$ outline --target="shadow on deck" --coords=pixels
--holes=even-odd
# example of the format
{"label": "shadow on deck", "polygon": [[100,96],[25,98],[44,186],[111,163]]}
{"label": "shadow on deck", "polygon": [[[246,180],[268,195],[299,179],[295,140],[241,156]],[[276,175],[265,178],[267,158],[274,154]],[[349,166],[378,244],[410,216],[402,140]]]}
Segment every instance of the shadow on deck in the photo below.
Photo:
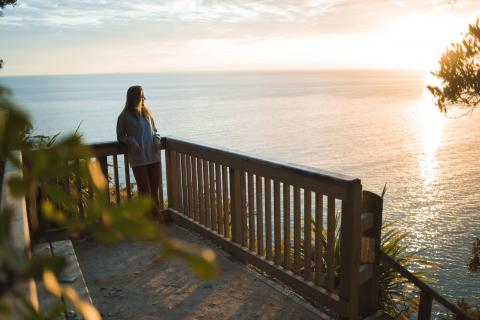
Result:
{"label": "shadow on deck", "polygon": [[102,312],[104,319],[331,319],[304,300],[285,287],[257,273],[212,244],[196,235],[172,223],[165,228],[168,236],[202,246],[208,246],[216,252],[219,274],[215,279],[206,281],[200,280],[179,260],[158,260],[159,249],[149,242],[124,242],[111,246],[101,245],[89,240],[75,243],[75,249],[94,304]]}

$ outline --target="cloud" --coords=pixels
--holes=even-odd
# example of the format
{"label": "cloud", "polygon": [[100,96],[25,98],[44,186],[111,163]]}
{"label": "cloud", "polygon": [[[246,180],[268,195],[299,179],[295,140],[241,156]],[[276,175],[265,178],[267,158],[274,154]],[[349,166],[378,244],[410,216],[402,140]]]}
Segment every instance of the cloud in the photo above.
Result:
{"label": "cloud", "polygon": [[326,14],[329,8],[334,4],[335,0],[310,0],[298,1],[286,0],[274,1],[270,0],[256,1],[245,1],[227,0],[223,1],[209,0],[200,1],[190,0],[171,0],[162,2],[147,0],[139,2],[122,0],[82,1],[65,0],[61,2],[50,0],[25,0],[15,7],[5,9],[5,16],[0,22],[4,24],[80,26],[85,25],[95,25],[140,20],[158,20],[195,21],[218,21],[228,23],[235,23],[243,21],[254,21],[264,19],[268,19],[280,21],[293,21],[299,19],[317,17]]}
{"label": "cloud", "polygon": [[467,25],[480,15],[479,0],[458,0],[453,10],[448,0],[206,0],[145,0],[141,1],[113,0],[21,0],[17,6],[6,8],[0,23],[2,30],[2,56],[8,63],[8,69],[2,70],[13,74],[35,73],[110,72],[126,71],[185,69],[244,66],[254,68],[274,63],[283,66],[290,62],[314,64],[318,67],[331,67],[334,60],[346,66],[367,65],[384,59],[384,66],[392,62],[384,57],[400,52],[399,58],[408,57],[412,61],[437,61],[433,54],[442,52],[454,36],[466,30]]}
{"label": "cloud", "polygon": [[0,21],[0,25],[33,27],[63,27],[68,28],[87,27],[98,28],[106,25],[111,26],[148,22],[159,24],[172,22],[190,24],[192,29],[202,29],[209,28],[213,33],[231,36],[239,35],[241,29],[246,36],[253,34],[273,36],[282,35],[287,36],[297,34],[308,35],[336,33],[367,32],[379,27],[398,16],[412,13],[421,14],[429,14],[433,12],[446,12],[454,10],[458,12],[479,11],[478,0],[466,0],[458,1],[453,10],[448,0],[316,0],[170,0],[162,1],[148,0],[138,1],[116,0],[86,0],[82,1],[72,0],[23,0],[14,8],[6,7],[4,16]]}

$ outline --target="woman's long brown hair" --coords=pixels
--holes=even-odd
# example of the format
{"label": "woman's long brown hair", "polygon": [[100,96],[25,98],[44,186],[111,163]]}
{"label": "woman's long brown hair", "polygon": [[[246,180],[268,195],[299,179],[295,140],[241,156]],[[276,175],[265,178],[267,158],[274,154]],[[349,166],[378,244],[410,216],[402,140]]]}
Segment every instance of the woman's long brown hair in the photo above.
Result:
{"label": "woman's long brown hair", "polygon": [[141,113],[144,118],[148,119],[152,119],[153,117],[149,109],[142,102],[142,95],[143,89],[140,85],[136,85],[128,88],[127,92],[126,97],[125,109],[129,111],[132,115],[139,116],[137,108],[138,105],[141,104]]}

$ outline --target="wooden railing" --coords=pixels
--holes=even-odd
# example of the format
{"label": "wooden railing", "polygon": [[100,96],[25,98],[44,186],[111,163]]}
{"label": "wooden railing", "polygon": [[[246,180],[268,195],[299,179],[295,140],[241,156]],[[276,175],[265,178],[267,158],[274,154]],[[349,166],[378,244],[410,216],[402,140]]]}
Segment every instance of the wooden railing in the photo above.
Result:
{"label": "wooden railing", "polygon": [[[343,318],[354,319],[375,313],[378,308],[378,266],[380,258],[380,239],[382,216],[382,199],[377,195],[363,190],[359,179],[303,167],[261,159],[238,153],[170,138],[162,138],[162,151],[165,161],[163,169],[166,177],[161,177],[160,196],[162,209],[177,223],[197,232],[216,243],[237,258],[253,265],[291,287],[304,297],[330,309]],[[121,202],[120,168],[119,163],[123,163],[126,198],[130,198],[132,178],[128,167],[127,148],[116,142],[90,145],[105,175],[111,178],[108,201]],[[82,192],[82,183],[70,187]],[[84,212],[80,200],[78,206],[79,213]],[[164,200],[164,185],[168,193]]]}
{"label": "wooden railing", "polygon": [[454,304],[450,302],[425,283],[416,277],[410,272],[404,268],[393,259],[380,250],[380,257],[381,261],[387,264],[391,268],[416,286],[420,291],[420,303],[418,313],[418,320],[430,320],[432,312],[432,303],[434,299],[449,311],[456,316],[456,319],[464,319],[468,320],[470,318],[465,313]]}
{"label": "wooden railing", "polygon": [[[168,202],[179,220],[190,227],[198,226],[207,235],[229,251],[293,287],[303,295],[333,310],[344,317],[353,318],[358,314],[360,251],[360,217],[362,190],[360,180],[352,178],[255,158],[232,152],[167,138],[166,147]],[[341,220],[340,239],[341,253],[336,258],[336,245],[335,236],[337,211]],[[326,225],[326,238],[324,230],[324,220]],[[312,234],[312,224],[316,232]]]}

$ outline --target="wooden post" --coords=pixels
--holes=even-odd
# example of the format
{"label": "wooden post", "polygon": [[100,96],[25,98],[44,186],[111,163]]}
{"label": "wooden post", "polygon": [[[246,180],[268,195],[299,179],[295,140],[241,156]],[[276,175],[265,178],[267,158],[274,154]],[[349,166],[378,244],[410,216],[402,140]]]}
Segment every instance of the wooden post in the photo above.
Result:
{"label": "wooden post", "polygon": [[420,303],[418,313],[418,320],[429,320],[431,319],[432,305],[432,296],[427,292],[422,290],[420,296]]}
{"label": "wooden post", "polygon": [[103,156],[98,159],[98,160],[100,164],[101,170],[103,174],[105,177],[107,183],[106,184],[106,204],[109,205],[110,203],[109,183],[108,167],[107,156]]}
{"label": "wooden post", "polygon": [[240,244],[242,243],[241,222],[242,224],[241,215],[241,187],[240,170],[233,168],[229,168],[230,182],[230,188],[231,210],[232,238],[233,241]]}
{"label": "wooden post", "polygon": [[360,256],[360,245],[361,239],[360,235],[361,223],[362,195],[362,186],[360,180],[353,180],[350,184],[347,190],[347,197],[342,203],[342,213],[340,235],[341,254],[340,261],[341,274],[339,290],[339,295],[341,299],[348,301],[350,308],[346,319],[356,319],[359,314],[359,278]]}
{"label": "wooden post", "polygon": [[378,302],[379,290],[378,284],[379,278],[379,269],[381,232],[383,204],[383,200],[380,196],[368,191],[363,191],[363,204],[362,213],[373,214],[373,222],[372,227],[366,230],[362,236],[367,237],[374,240],[374,259],[372,265],[372,277],[360,286],[359,300],[360,314],[365,317],[374,313],[379,309],[379,300]]}

